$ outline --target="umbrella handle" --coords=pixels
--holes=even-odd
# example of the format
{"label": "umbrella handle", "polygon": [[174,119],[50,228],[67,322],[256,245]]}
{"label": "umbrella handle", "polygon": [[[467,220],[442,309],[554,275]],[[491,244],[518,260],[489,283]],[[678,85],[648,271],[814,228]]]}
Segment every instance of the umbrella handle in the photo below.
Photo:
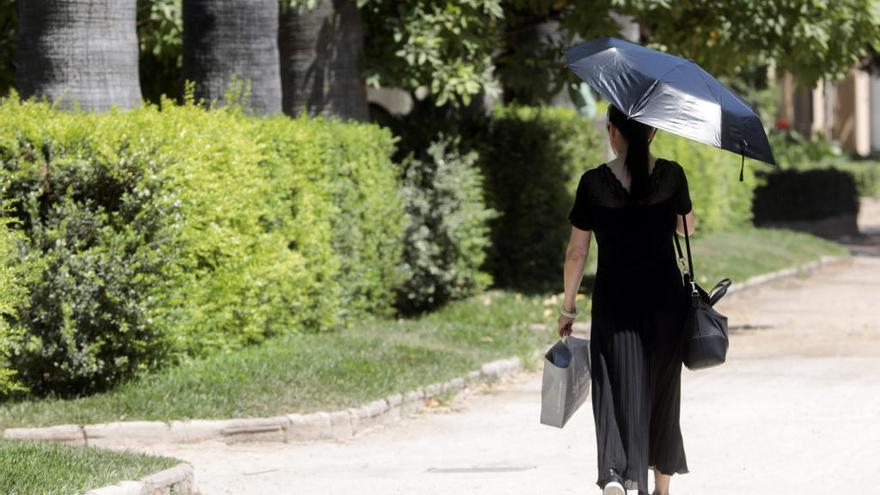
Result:
{"label": "umbrella handle", "polygon": [[744,160],[745,156],[744,153],[745,149],[748,145],[744,139],[741,139],[740,142],[741,165],[741,169],[739,179],[740,183],[744,181]]}

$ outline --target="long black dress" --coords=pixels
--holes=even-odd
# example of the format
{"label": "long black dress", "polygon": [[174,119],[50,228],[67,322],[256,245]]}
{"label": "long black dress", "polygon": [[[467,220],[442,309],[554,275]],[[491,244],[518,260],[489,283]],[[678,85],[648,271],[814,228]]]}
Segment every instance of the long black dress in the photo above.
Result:
{"label": "long black dress", "polygon": [[598,245],[598,266],[593,296],[591,342],[592,401],[598,448],[598,484],[600,488],[613,479],[612,469],[627,490],[637,490],[640,495],[648,493],[648,470],[656,466],[663,474],[688,473],[680,426],[680,395],[682,326],[687,306],[687,300],[672,241],[678,214],[686,214],[692,209],[684,169],[676,162],[658,158],[650,175],[648,193],[640,200],[634,200],[606,164],[583,173],[569,219],[576,228],[593,231]]}

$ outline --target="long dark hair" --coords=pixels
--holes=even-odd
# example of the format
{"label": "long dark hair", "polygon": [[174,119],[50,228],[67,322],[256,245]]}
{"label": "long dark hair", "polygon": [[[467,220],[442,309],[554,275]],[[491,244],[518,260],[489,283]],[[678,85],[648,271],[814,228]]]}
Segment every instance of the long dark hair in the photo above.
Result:
{"label": "long dark hair", "polygon": [[613,105],[608,106],[608,119],[623,135],[627,142],[627,150],[624,165],[631,178],[630,196],[636,199],[643,198],[647,192],[649,175],[649,145],[648,138],[652,127],[629,118],[619,109]]}

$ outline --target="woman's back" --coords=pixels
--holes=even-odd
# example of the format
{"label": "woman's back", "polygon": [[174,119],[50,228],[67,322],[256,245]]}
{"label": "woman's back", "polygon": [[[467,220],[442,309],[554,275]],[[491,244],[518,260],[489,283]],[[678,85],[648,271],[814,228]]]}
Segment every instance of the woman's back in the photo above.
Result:
{"label": "woman's back", "polygon": [[691,208],[686,178],[682,167],[676,162],[658,158],[648,178],[648,187],[643,198],[634,198],[615,175],[607,163],[583,173],[578,188],[574,205],[569,216],[572,224],[580,229],[593,231],[598,245],[598,266],[593,301],[593,313],[616,313],[624,309],[649,309],[666,305],[674,300],[681,302],[680,291],[671,291],[669,287],[681,287],[681,281],[672,242],[677,215],[689,212]]}

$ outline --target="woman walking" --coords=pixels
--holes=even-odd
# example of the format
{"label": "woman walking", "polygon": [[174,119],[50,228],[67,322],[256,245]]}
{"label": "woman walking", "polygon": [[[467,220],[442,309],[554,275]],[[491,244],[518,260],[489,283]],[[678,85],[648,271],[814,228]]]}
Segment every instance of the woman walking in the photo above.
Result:
{"label": "woman walking", "polygon": [[654,468],[655,495],[667,495],[672,474],[688,472],[680,426],[680,377],[682,365],[682,328],[687,306],[687,296],[671,240],[675,232],[684,235],[682,215],[686,215],[690,234],[695,224],[685,174],[679,163],[652,156],[649,147],[657,129],[627,118],[618,108],[609,106],[607,129],[616,158],[582,174],[569,218],[573,228],[566,252],[564,277],[565,297],[559,324],[559,336],[569,335],[576,312],[575,304],[593,232],[599,249],[592,308],[591,351],[592,399],[598,450],[598,484],[606,495],[625,495],[625,489],[648,495],[648,470]]}

